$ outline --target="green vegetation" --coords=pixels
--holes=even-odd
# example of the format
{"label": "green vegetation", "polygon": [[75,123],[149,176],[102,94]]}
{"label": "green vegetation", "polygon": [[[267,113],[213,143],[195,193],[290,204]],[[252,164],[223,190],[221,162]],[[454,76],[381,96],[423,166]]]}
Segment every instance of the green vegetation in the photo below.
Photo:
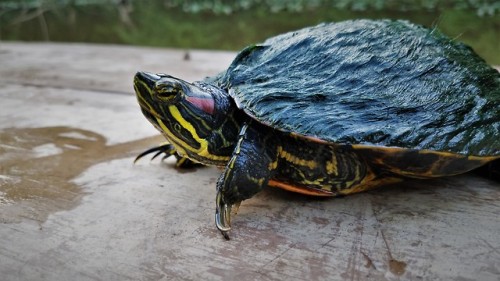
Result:
{"label": "green vegetation", "polygon": [[500,64],[500,1],[482,1],[460,0],[437,1],[429,0],[407,1],[383,0],[340,0],[336,1],[318,0],[309,1],[301,0],[246,0],[234,1],[212,0],[193,0],[189,1],[169,0],[119,1],[115,0],[93,1],[76,0],[14,1],[26,5],[16,7],[12,6],[13,1],[0,1],[0,40],[13,40],[113,43],[166,47],[238,50],[249,44],[262,41],[266,38],[280,33],[323,22],[362,18],[378,19],[382,18],[405,19],[431,27],[436,27],[446,34],[473,47],[476,51],[491,64]]}
{"label": "green vegetation", "polygon": [[495,0],[392,0],[263,0],[246,0],[232,1],[210,0],[170,0],[165,2],[170,7],[181,7],[185,12],[196,13],[203,11],[218,14],[228,14],[257,7],[265,6],[268,10],[275,12],[284,11],[301,12],[308,9],[313,9],[329,7],[342,10],[361,11],[377,10],[394,11],[442,11],[447,9],[470,10],[476,11],[477,15],[482,16],[486,15],[493,16],[500,11],[500,2]]}

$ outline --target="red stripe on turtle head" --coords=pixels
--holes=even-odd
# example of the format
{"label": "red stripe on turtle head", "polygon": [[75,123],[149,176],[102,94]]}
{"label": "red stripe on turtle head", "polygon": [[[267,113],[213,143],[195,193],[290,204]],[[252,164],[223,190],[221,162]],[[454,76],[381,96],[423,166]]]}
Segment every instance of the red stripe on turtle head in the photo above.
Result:
{"label": "red stripe on turtle head", "polygon": [[188,96],[186,100],[199,109],[203,111],[208,114],[212,115],[214,113],[214,109],[215,105],[214,106],[214,101],[211,97],[209,98],[204,98]]}

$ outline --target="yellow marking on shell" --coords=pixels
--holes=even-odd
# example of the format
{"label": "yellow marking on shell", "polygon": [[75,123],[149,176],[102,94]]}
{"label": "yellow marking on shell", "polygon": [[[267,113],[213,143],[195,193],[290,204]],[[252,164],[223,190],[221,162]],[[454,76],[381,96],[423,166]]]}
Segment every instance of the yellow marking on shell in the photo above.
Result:
{"label": "yellow marking on shell", "polygon": [[[355,186],[358,185],[354,183],[361,182],[365,182],[369,177],[367,179],[367,174],[364,174],[362,178],[361,175],[361,169],[360,165],[357,165],[355,170],[354,171],[354,177],[353,179],[349,181],[345,181],[346,188],[347,187],[352,187],[353,185]],[[349,163],[344,163],[344,165],[349,165]],[[369,172],[367,171],[367,173],[371,173]]]}
{"label": "yellow marking on shell", "polygon": [[302,159],[298,157],[293,154],[286,151],[280,146],[278,148],[278,156],[293,164],[307,167],[310,169],[315,169],[317,166],[317,162],[313,160],[308,160]]}
{"label": "yellow marking on shell", "polygon": [[313,142],[323,144],[332,144],[330,143],[332,142],[328,141],[312,136],[308,136],[300,134],[294,132],[290,132],[290,136],[296,139],[306,139]]}
{"label": "yellow marking on shell", "polygon": [[338,176],[337,159],[337,158],[335,154],[332,154],[332,158],[331,161],[327,161],[326,164],[327,173],[336,176]]}
{"label": "yellow marking on shell", "polygon": [[381,186],[395,183],[403,181],[403,179],[394,177],[376,178],[376,175],[372,172],[370,172],[370,173],[366,175],[364,179],[358,184],[346,189],[339,190],[339,194],[346,195],[362,192],[377,188]]}
{"label": "yellow marking on shell", "polygon": [[271,171],[276,169],[278,165],[278,161],[276,160],[274,161],[270,163],[269,162],[268,169],[268,170],[272,170]]}
{"label": "yellow marking on shell", "polygon": [[[450,152],[429,150],[427,149],[418,150],[419,155],[429,154],[439,156],[438,160],[428,166],[426,171],[417,171],[419,172],[403,170],[398,167],[390,166],[391,172],[408,177],[425,179],[426,178],[430,178],[441,177],[445,175],[448,176],[460,174],[466,172],[460,170],[454,173],[444,173],[446,174],[437,173],[440,167],[444,165],[448,162],[457,159],[461,159],[480,162],[479,163],[478,167],[496,159],[500,159],[500,156],[486,156],[466,155]],[[353,149],[358,150],[365,150],[376,151],[388,157],[382,157],[374,160],[375,164],[387,165],[385,159],[391,157],[398,157],[408,152],[411,149],[396,147],[382,147],[366,145],[352,145]]]}
{"label": "yellow marking on shell", "polygon": [[330,190],[332,189],[328,186],[324,186],[324,182],[323,184],[324,178],[318,178],[314,180],[310,180],[306,178],[305,179],[305,175],[301,181],[302,184],[309,185],[314,185],[319,186],[324,190]]}
{"label": "yellow marking on shell", "polygon": [[[467,159],[475,161],[484,161],[484,163],[492,161],[500,158],[500,156],[486,156],[466,155],[450,152],[440,151],[436,151],[427,149],[423,149],[418,151],[419,154],[433,154],[445,157],[456,158],[463,157],[467,157]],[[395,154],[404,153],[411,149],[407,148],[395,147],[374,146],[358,144],[352,144],[352,148],[356,150],[360,150],[364,149],[368,150],[381,151],[387,154]]]}
{"label": "yellow marking on shell", "polygon": [[177,150],[179,145],[184,149],[186,149],[202,157],[213,160],[218,161],[229,161],[230,157],[226,156],[220,156],[211,154],[208,150],[208,141],[198,136],[195,127],[183,117],[178,109],[174,104],[168,107],[170,112],[175,119],[185,129],[189,131],[195,141],[199,143],[200,147],[199,149],[195,149],[169,131],[166,127],[162,121],[162,129],[167,133],[168,137],[176,143],[179,144],[176,148]]}

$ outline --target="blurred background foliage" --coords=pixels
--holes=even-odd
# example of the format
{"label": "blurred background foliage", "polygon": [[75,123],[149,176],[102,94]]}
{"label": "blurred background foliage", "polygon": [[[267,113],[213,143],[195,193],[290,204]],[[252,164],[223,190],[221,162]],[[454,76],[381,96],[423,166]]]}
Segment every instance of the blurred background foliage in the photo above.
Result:
{"label": "blurred background foliage", "polygon": [[333,22],[358,18],[379,18],[406,19],[430,27],[437,28],[449,36],[470,45],[491,64],[500,65],[500,0],[308,0],[239,0],[235,1],[213,0],[28,0],[11,1],[0,0],[0,40],[47,41],[105,43],[125,44],[193,49],[211,49],[238,50],[250,44],[262,41],[266,38],[280,33],[324,22]]}

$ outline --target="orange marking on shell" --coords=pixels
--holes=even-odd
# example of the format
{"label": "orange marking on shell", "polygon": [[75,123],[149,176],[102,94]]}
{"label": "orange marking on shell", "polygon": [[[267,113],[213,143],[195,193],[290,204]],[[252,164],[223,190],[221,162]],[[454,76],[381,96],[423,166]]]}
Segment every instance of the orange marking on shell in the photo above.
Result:
{"label": "orange marking on shell", "polygon": [[268,184],[268,186],[276,187],[281,188],[285,190],[294,192],[306,195],[316,196],[320,196],[324,197],[329,196],[334,196],[336,195],[332,192],[324,190],[310,188],[306,187],[302,187],[294,186],[289,184],[274,180],[270,180]]}

